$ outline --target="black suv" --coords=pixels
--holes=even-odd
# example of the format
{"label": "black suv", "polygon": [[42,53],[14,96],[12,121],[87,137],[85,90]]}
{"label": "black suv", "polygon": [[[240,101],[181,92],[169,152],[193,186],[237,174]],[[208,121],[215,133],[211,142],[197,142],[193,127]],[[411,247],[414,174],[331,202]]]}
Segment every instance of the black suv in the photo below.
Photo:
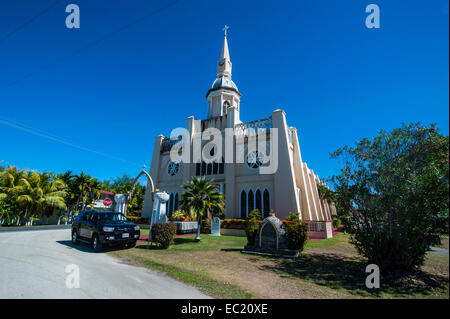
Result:
{"label": "black suv", "polygon": [[128,222],[127,218],[122,213],[116,212],[109,212],[88,210],[84,210],[78,214],[72,223],[72,243],[76,244],[80,241],[90,242],[96,251],[100,251],[104,245],[110,245],[121,244],[125,246],[131,247],[135,246],[140,234],[139,226],[135,225],[134,223]]}

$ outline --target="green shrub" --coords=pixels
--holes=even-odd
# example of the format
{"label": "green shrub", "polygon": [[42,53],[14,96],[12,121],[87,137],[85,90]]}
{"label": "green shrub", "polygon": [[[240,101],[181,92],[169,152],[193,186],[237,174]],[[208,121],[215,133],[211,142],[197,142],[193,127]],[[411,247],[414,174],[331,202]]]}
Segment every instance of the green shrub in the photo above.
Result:
{"label": "green shrub", "polygon": [[210,222],[208,218],[204,218],[202,222],[202,225],[201,230],[206,233],[210,233],[211,231],[211,226]]}
{"label": "green shrub", "polygon": [[337,228],[341,226],[341,220],[339,218],[335,217],[334,217],[332,221],[332,224],[333,228]]}
{"label": "green shrub", "polygon": [[434,124],[425,128],[419,123],[405,125],[390,131],[379,131],[379,135],[370,139],[364,138],[350,146],[345,146],[330,155],[344,164],[339,175],[333,176],[331,180],[335,194],[337,213],[350,237],[351,242],[362,256],[366,257],[369,263],[376,264],[386,274],[404,274],[416,271],[425,262],[427,253],[432,246],[438,244],[438,234],[449,234],[449,137],[440,133]]}
{"label": "green shrub", "polygon": [[165,249],[169,248],[172,243],[177,229],[176,225],[173,223],[156,223],[152,225],[151,233],[152,237],[152,241],[155,242],[161,246],[161,248]]}
{"label": "green shrub", "polygon": [[245,222],[244,228],[246,233],[247,239],[247,244],[250,245],[254,245],[256,234],[257,231],[260,223],[261,215],[259,209],[255,209],[250,212],[250,213],[246,219]]}
{"label": "green shrub", "polygon": [[308,228],[307,223],[299,219],[299,213],[290,213],[290,215],[286,218],[287,222],[285,222],[290,244],[289,245],[289,249],[302,251],[305,243],[307,239],[307,234]]}

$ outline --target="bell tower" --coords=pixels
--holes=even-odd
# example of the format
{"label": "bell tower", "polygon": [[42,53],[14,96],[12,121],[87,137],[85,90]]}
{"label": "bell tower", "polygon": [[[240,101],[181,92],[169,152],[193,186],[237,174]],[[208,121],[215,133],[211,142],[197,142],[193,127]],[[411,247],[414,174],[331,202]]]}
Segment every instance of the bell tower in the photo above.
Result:
{"label": "bell tower", "polygon": [[232,65],[229,52],[227,38],[227,31],[230,27],[226,26],[222,29],[224,32],[224,37],[222,49],[217,66],[217,78],[213,83],[206,96],[208,104],[208,114],[207,119],[226,115],[228,111],[228,108],[233,106],[239,109],[241,94],[231,78],[232,74]]}

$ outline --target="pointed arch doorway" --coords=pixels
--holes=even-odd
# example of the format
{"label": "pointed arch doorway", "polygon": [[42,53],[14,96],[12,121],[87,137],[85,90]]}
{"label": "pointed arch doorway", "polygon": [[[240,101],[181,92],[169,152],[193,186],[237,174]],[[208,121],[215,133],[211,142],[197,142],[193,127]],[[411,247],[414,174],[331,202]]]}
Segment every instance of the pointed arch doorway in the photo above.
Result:
{"label": "pointed arch doorway", "polygon": [[152,198],[153,200],[154,195],[158,190],[154,188],[154,183],[149,173],[145,171],[145,165],[144,165],[142,170],[137,176],[134,181],[130,190],[127,194],[123,213],[126,217],[127,215],[127,206],[133,195],[134,190],[138,182],[142,175],[146,176],[149,182],[151,188],[151,192]]}

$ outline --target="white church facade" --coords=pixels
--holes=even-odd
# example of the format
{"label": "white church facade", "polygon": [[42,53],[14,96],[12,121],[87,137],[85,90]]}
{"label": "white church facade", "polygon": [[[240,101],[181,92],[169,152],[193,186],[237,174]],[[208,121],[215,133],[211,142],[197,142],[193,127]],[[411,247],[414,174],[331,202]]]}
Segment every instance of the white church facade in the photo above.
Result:
{"label": "white church facade", "polygon": [[[183,190],[181,186],[190,181],[193,176],[203,177],[212,181],[224,195],[225,207],[225,218],[245,218],[252,209],[258,208],[267,217],[271,209],[279,219],[284,219],[291,212],[300,212],[301,219],[308,221],[330,222],[335,210],[334,206],[320,200],[317,187],[321,180],[302,160],[296,128],[288,126],[285,111],[277,109],[263,119],[244,122],[240,120],[241,94],[232,79],[232,65],[228,47],[226,30],[222,49],[217,67],[217,76],[206,96],[208,110],[206,119],[200,120],[192,116],[188,117],[186,128],[189,135],[190,160],[178,163],[171,160],[170,152],[179,139],[156,135],[150,171],[156,189],[167,192],[170,196],[166,211],[169,216],[178,209]],[[194,139],[210,128],[218,129],[222,134],[222,157],[212,163],[202,160],[194,163],[194,155],[200,152],[194,146]],[[262,143],[269,144],[274,137],[268,132],[273,128],[277,129],[277,169],[268,174],[260,174],[260,168],[268,154],[270,148],[263,149],[259,147]],[[232,150],[235,154],[242,149],[244,156],[241,162],[231,162],[225,160],[226,129],[234,133]],[[151,191],[147,191],[144,203],[143,217],[150,217],[152,209]],[[212,155],[218,151],[211,142],[202,141],[200,153]],[[255,136],[246,134],[253,129],[265,129],[267,134]]]}

